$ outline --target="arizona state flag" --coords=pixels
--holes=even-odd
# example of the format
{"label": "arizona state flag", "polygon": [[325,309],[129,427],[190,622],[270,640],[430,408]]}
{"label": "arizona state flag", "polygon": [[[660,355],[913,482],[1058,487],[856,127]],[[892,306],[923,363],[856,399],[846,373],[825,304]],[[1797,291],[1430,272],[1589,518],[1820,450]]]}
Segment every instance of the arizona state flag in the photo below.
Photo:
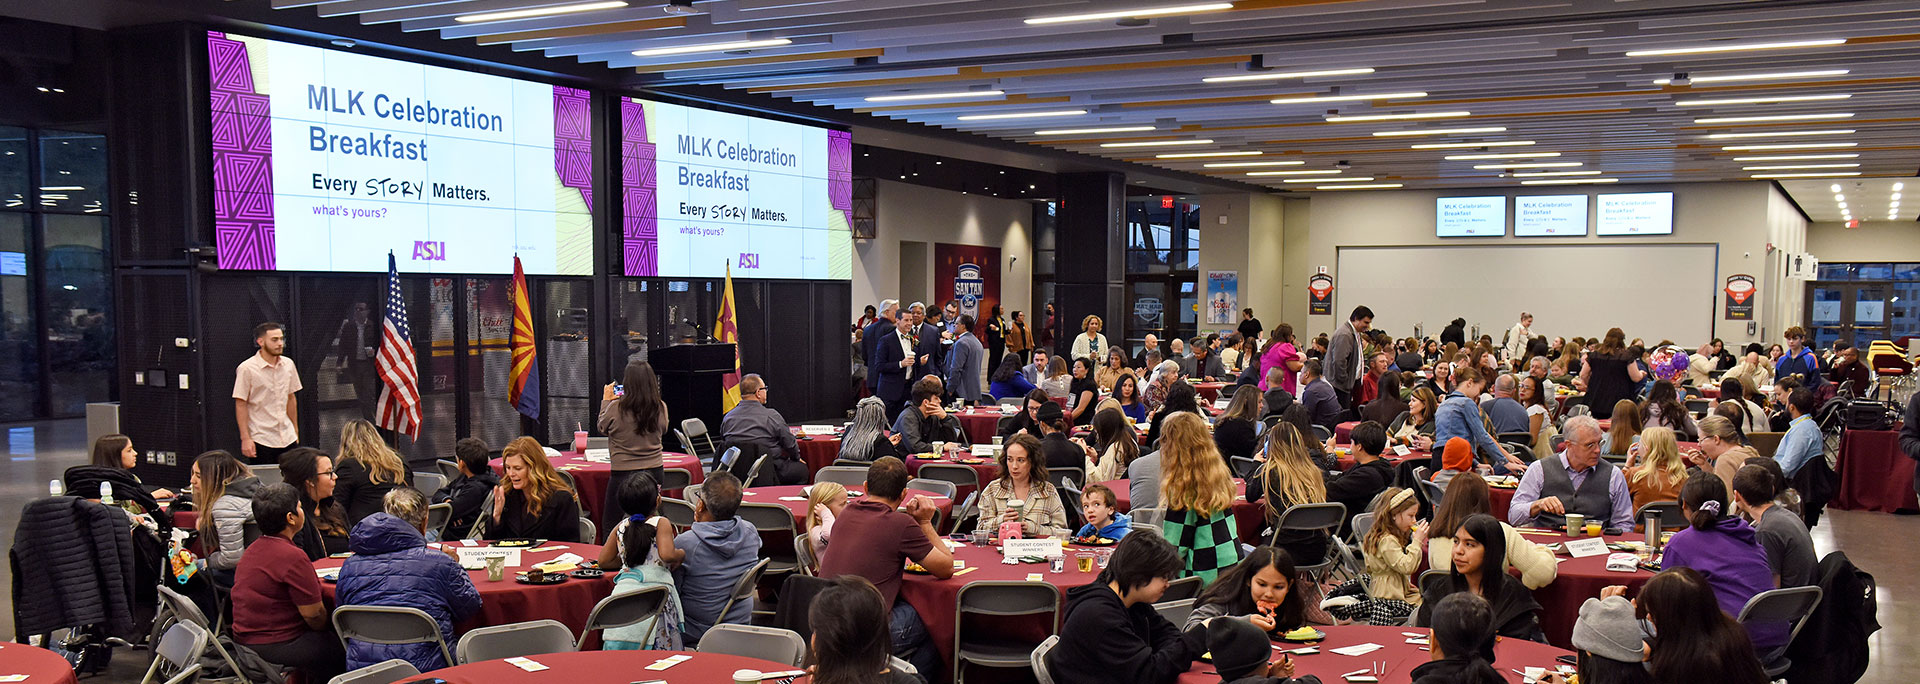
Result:
{"label": "arizona state flag", "polygon": [[731,283],[730,262],[727,266],[723,296],[714,328],[718,342],[735,345],[736,350],[733,371],[723,377],[723,412],[732,410],[741,400],[739,385],[741,380],[739,337],[737,328],[734,290]]}
{"label": "arizona state flag", "polygon": [[520,259],[515,255],[514,260],[512,288],[509,294],[513,310],[511,342],[511,362],[509,399],[518,411],[529,418],[536,420],[540,419],[540,387],[534,331],[527,285]]}

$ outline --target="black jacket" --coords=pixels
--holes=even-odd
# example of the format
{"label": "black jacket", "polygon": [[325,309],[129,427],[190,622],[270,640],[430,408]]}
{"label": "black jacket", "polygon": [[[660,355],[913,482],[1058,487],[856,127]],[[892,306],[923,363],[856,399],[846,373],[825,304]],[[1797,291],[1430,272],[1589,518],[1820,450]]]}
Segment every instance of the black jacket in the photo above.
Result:
{"label": "black jacket", "polygon": [[1439,339],[1442,346],[1452,343],[1459,347],[1465,347],[1465,337],[1464,326],[1449,325],[1442,330]]}
{"label": "black jacket", "polygon": [[169,512],[161,508],[153,496],[130,471],[118,468],[90,465],[80,465],[68,468],[63,475],[65,491],[84,498],[97,498],[101,482],[109,483],[115,499],[134,503],[156,522],[162,536],[172,529],[171,516]]}
{"label": "black jacket", "polygon": [[1200,625],[1183,633],[1146,603],[1127,607],[1103,580],[1067,590],[1067,607],[1057,646],[1046,656],[1046,664],[1056,684],[1169,684],[1190,669],[1192,663],[1206,651],[1206,629]]}
{"label": "black jacket", "polygon": [[1327,482],[1327,501],[1345,504],[1347,513],[1341,528],[1341,535],[1346,536],[1351,528],[1351,520],[1354,515],[1369,511],[1368,505],[1395,480],[1394,469],[1384,459],[1378,459],[1365,464],[1359,464]]}
{"label": "black jacket", "polygon": [[371,471],[357,459],[341,459],[336,465],[336,484],[334,500],[344,509],[347,528],[351,529],[363,519],[375,513],[383,512],[383,500],[386,494],[394,489],[411,486],[412,473],[403,468],[400,483],[373,483],[371,477]]}
{"label": "black jacket", "polygon": [[909,400],[913,381],[920,377],[923,366],[917,364],[903,369],[899,364],[906,359],[900,345],[899,332],[896,327],[881,337],[869,362],[872,368],[868,379],[874,388],[874,394],[885,401],[902,402]]}
{"label": "black jacket", "polygon": [[[1530,591],[1513,574],[1501,573],[1503,584],[1499,592],[1499,601],[1491,602],[1492,622],[1499,636],[1545,643],[1545,637],[1537,616],[1541,608]],[[1434,574],[1421,582],[1422,604],[1415,615],[1414,626],[1428,628],[1432,626],[1430,609],[1455,590],[1450,574]]]}
{"label": "black jacket", "polygon": [[592,540],[579,540],[581,511],[572,493],[568,491],[556,491],[549,494],[540,511],[531,514],[527,509],[526,499],[520,490],[510,488],[500,521],[491,520],[491,511],[484,512],[490,519],[483,536],[489,540],[514,539],[544,539],[552,541],[592,543]]}
{"label": "black jacket", "polygon": [[[1041,451],[1048,469],[1051,470],[1063,468],[1085,468],[1086,460],[1085,451],[1079,446],[1070,441],[1066,433],[1056,432],[1045,435],[1041,440]],[[1086,483],[1080,483],[1084,487]]]}
{"label": "black jacket", "polygon": [[1502,684],[1506,681],[1495,669],[1490,673],[1485,669],[1473,665],[1470,661],[1460,658],[1448,658],[1440,660],[1432,660],[1421,664],[1414,668],[1410,675],[1414,684]]}
{"label": "black jacket", "polygon": [[1259,426],[1250,420],[1236,419],[1224,419],[1217,422],[1214,429],[1213,437],[1217,447],[1231,468],[1231,457],[1237,456],[1251,458],[1258,447]]}
{"label": "black jacket", "polygon": [[75,497],[47,497],[31,501],[23,508],[10,553],[15,636],[47,633],[60,628],[97,625],[111,635],[134,638],[135,553],[130,518],[123,510]]}
{"label": "black jacket", "polygon": [[1876,585],[1873,576],[1856,568],[1842,552],[1832,552],[1819,563],[1817,583],[1824,591],[1822,599],[1785,653],[1792,663],[1786,674],[1787,680],[1796,684],[1851,684],[1863,676],[1869,660],[1869,637],[1881,627],[1877,620]]}
{"label": "black jacket", "polygon": [[499,483],[499,477],[490,468],[474,476],[460,476],[432,495],[430,503],[450,503],[452,508],[445,536],[449,538],[463,537],[471,528],[482,509],[486,497]]}

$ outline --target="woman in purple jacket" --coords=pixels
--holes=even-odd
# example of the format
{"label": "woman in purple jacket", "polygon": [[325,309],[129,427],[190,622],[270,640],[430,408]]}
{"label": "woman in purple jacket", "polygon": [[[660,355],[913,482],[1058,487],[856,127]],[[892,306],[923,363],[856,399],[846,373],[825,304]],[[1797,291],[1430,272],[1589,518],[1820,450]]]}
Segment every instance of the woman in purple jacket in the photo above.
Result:
{"label": "woman in purple jacket", "polygon": [[[1694,473],[1683,485],[1679,496],[1690,526],[1674,534],[1665,550],[1661,569],[1689,568],[1703,576],[1714,591],[1719,607],[1730,616],[1737,616],[1753,595],[1775,588],[1764,550],[1758,543],[1753,529],[1745,522],[1730,514],[1727,489],[1718,476],[1703,470]],[[1763,660],[1788,644],[1789,629],[1784,623],[1747,624],[1748,634]]]}
{"label": "woman in purple jacket", "polygon": [[[354,555],[346,560],[339,573],[336,590],[338,605],[380,606],[418,608],[434,618],[447,642],[454,641],[453,624],[476,613],[482,601],[467,572],[446,553],[427,547],[424,536],[427,503],[423,494],[409,488],[392,489],[383,499],[384,512],[368,516],[350,530],[349,543]],[[346,649],[348,671],[396,658],[406,660],[422,672],[449,666],[437,645],[429,642],[389,645],[349,640]]]}

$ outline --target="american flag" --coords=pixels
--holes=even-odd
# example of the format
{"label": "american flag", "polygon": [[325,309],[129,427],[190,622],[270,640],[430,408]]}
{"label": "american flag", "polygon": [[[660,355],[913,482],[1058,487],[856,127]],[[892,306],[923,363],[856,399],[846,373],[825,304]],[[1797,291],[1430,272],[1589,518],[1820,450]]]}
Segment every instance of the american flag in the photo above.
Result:
{"label": "american flag", "polygon": [[410,331],[405,303],[398,279],[394,254],[390,251],[387,295],[381,343],[377,355],[377,369],[383,385],[377,404],[377,426],[418,438],[421,424],[416,360],[410,340]]}

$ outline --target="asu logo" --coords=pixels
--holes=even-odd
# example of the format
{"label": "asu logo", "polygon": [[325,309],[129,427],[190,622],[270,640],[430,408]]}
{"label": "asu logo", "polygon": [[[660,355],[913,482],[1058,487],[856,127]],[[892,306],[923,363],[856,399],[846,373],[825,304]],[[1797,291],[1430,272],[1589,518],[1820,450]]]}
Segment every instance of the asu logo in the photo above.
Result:
{"label": "asu logo", "polygon": [[412,260],[419,261],[446,261],[447,253],[446,241],[414,241]]}
{"label": "asu logo", "polygon": [[759,255],[756,253],[739,253],[738,258],[737,268],[748,269],[759,269]]}

